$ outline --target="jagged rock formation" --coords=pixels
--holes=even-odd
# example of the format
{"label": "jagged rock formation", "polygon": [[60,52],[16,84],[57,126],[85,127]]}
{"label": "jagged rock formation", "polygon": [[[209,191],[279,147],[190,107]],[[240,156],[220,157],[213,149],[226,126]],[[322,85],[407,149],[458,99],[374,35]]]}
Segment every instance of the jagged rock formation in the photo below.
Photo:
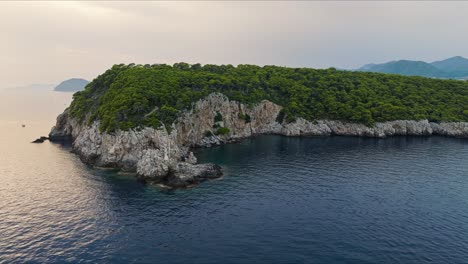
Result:
{"label": "jagged rock formation", "polygon": [[[111,133],[100,133],[99,128],[99,121],[95,121],[91,126],[85,125],[70,117],[67,110],[57,118],[57,123],[49,135],[50,140],[60,140],[68,138],[73,139],[73,149],[84,162],[98,166],[107,167],[116,167],[126,171],[137,171],[137,176],[146,181],[165,184],[176,187],[191,185],[207,179],[221,176],[221,168],[213,164],[196,164],[196,159],[190,149],[196,147],[209,147],[260,134],[276,134],[288,136],[324,136],[333,135],[377,137],[381,138],[389,136],[404,135],[422,136],[435,135],[462,137],[468,137],[468,123],[433,123],[426,120],[415,121],[409,120],[401,120],[378,123],[371,127],[360,124],[339,121],[327,120],[308,121],[301,118],[291,123],[284,122],[279,123],[278,117],[282,107],[266,100],[252,106],[248,106],[235,101],[230,101],[225,95],[218,93],[212,93],[207,97],[197,102],[190,111],[183,112],[172,126],[169,134],[165,128],[156,129],[147,127],[139,130],[119,131]],[[215,135],[218,126],[228,128],[227,133]],[[215,120],[217,115],[221,116],[223,120]],[[242,118],[249,115],[249,120]]]}

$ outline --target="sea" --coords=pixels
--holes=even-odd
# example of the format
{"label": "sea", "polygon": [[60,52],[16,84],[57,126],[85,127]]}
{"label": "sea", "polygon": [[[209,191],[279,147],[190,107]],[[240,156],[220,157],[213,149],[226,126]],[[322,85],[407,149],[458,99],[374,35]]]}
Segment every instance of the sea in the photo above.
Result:
{"label": "sea", "polygon": [[213,162],[223,166],[223,178],[204,182],[192,188],[172,190],[140,183],[133,175],[114,170],[96,169],[83,164],[72,152],[70,144],[45,143],[41,144],[29,143],[40,136],[46,136],[54,124],[56,116],[71,102],[72,94],[53,91],[49,89],[4,89],[0,91],[0,263],[265,263],[468,263],[468,139],[440,137],[397,137],[382,139],[350,137],[302,137],[260,136],[237,143],[195,151],[199,162]]}

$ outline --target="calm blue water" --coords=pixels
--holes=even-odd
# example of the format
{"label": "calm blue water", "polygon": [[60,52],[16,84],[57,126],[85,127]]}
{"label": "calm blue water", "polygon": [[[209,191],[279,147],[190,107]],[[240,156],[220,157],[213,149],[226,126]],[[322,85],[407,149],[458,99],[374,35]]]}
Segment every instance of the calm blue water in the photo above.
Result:
{"label": "calm blue water", "polygon": [[206,182],[192,189],[169,191],[141,184],[128,175],[121,175],[114,171],[92,170],[81,163],[68,147],[49,143],[36,145],[14,141],[29,135],[22,128],[9,128],[15,131],[9,139],[2,138],[1,146],[16,145],[15,149],[2,149],[1,159],[0,212],[0,262],[56,262],[171,263],[467,263],[468,256],[468,141],[448,138],[393,138],[385,140],[335,137],[331,138],[288,138],[276,136],[265,136],[235,144],[199,151],[199,161],[217,162],[225,167],[226,175],[222,179]]}
{"label": "calm blue water", "polygon": [[[143,185],[128,175],[119,174],[115,171],[93,170],[82,164],[67,146],[48,143],[36,145],[28,142],[47,133],[54,120],[28,121],[25,129],[16,121],[0,121],[0,263],[77,263],[81,262],[104,263],[468,263],[468,140],[438,137],[424,138],[404,137],[377,139],[335,137],[327,138],[288,138],[276,136],[265,136],[235,144],[198,151],[197,155],[202,162],[215,162],[224,166],[226,174],[222,179],[206,182],[192,189],[171,191]],[[58,100],[54,111],[61,109],[62,103]]]}

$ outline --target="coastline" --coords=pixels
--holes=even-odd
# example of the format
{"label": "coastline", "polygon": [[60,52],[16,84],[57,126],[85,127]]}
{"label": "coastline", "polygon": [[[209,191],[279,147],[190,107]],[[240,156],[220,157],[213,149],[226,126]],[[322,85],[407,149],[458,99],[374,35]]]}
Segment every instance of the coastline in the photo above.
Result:
{"label": "coastline", "polygon": [[[300,118],[291,123],[281,122],[277,120],[282,107],[266,100],[252,106],[248,106],[235,101],[230,101],[225,95],[218,93],[212,93],[207,97],[197,102],[191,110],[182,113],[170,129],[170,133],[163,127],[158,129],[147,127],[125,131],[120,130],[110,133],[100,133],[99,128],[99,120],[88,126],[69,117],[67,110],[57,118],[57,123],[49,135],[51,141],[68,140],[73,141],[73,150],[85,163],[100,167],[118,168],[124,171],[137,173],[137,177],[147,182],[163,184],[174,187],[184,187],[198,183],[207,179],[217,178],[222,175],[222,170],[217,164],[198,164],[196,158],[191,151],[195,148],[202,147],[209,147],[237,141],[259,135],[270,134],[289,136],[351,136],[383,138],[393,136],[428,136],[435,135],[468,138],[468,122],[446,122],[436,123],[425,120],[399,120],[377,123],[371,127],[360,124],[342,121],[326,120],[310,121]],[[219,127],[228,128],[227,133],[217,135],[215,128]],[[249,115],[248,123],[242,116]],[[222,116],[221,120],[215,120],[217,115]]]}

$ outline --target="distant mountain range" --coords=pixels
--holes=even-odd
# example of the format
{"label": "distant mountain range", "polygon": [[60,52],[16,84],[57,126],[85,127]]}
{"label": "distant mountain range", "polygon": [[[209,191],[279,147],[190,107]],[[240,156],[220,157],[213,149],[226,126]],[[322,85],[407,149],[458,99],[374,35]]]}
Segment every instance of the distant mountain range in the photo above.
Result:
{"label": "distant mountain range", "polygon": [[85,86],[90,82],[84,79],[74,78],[67,80],[62,82],[54,88],[54,91],[69,92],[75,92],[83,90],[85,87]]}
{"label": "distant mountain range", "polygon": [[456,56],[442,61],[437,61],[430,63],[422,61],[417,61],[405,60],[393,61],[381,64],[367,64],[357,70],[359,71],[374,72],[396,74],[411,76],[418,76],[438,78],[467,79],[468,77],[468,59],[460,56]]}
{"label": "distant mountain range", "polygon": [[22,86],[8,87],[7,87],[2,90],[13,91],[26,91],[30,92],[39,91],[51,90],[54,86],[54,84],[42,84],[39,83],[35,84],[31,84]]}

